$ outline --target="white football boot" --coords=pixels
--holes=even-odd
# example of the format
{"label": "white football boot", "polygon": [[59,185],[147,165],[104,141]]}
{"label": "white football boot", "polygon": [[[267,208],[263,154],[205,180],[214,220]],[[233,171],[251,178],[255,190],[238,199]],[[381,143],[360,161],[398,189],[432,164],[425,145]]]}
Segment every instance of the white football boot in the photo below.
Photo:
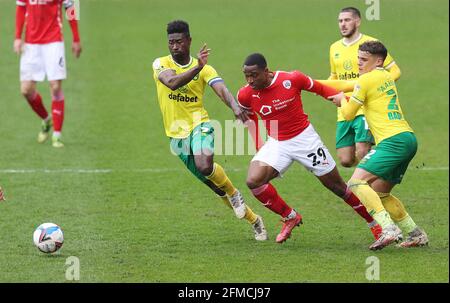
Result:
{"label": "white football boot", "polygon": [[246,211],[246,206],[243,197],[239,191],[237,189],[236,191],[233,195],[228,197],[228,198],[237,218],[241,219],[245,217]]}
{"label": "white football boot", "polygon": [[371,245],[369,247],[370,250],[380,250],[394,242],[398,242],[402,237],[402,233],[400,229],[397,225],[393,224],[391,224],[384,228],[379,238]]}
{"label": "white football boot", "polygon": [[257,220],[252,225],[254,232],[256,241],[264,241],[268,239],[267,231],[266,230],[261,216],[257,215]]}
{"label": "white football boot", "polygon": [[410,232],[406,240],[397,245],[397,247],[407,248],[414,247],[419,247],[428,245],[429,241],[427,234],[421,229],[417,227],[411,232]]}

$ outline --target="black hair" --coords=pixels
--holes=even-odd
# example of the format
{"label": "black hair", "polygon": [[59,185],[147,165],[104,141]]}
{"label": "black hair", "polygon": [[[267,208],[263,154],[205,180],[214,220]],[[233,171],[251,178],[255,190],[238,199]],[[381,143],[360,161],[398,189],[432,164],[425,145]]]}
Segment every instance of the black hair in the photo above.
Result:
{"label": "black hair", "polygon": [[265,58],[262,54],[258,53],[253,53],[247,57],[244,63],[244,65],[249,66],[257,65],[260,68],[264,69],[267,67],[267,63]]}
{"label": "black hair", "polygon": [[181,20],[175,20],[167,24],[167,34],[180,33],[186,34],[185,35],[186,37],[190,37],[189,26],[190,25],[186,22]]}
{"label": "black hair", "polygon": [[387,56],[388,51],[387,50],[385,46],[379,41],[366,41],[359,46],[359,50],[361,51],[368,52],[373,55],[375,55],[381,57],[384,61]]}
{"label": "black hair", "polygon": [[341,9],[340,13],[345,12],[350,12],[354,15],[358,16],[358,18],[361,18],[361,14],[359,10],[357,8],[353,7],[346,7],[342,9]]}

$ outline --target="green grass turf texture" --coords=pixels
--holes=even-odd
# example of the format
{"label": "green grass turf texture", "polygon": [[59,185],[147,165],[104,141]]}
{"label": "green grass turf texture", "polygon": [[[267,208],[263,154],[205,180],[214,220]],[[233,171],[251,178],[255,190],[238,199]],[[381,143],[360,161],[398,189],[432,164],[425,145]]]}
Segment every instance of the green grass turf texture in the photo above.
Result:
{"label": "green grass turf texture", "polygon": [[[398,84],[399,96],[405,115],[417,134],[419,149],[401,185],[393,193],[401,199],[416,222],[428,232],[431,244],[427,248],[404,250],[389,247],[377,253],[367,250],[373,238],[364,222],[346,204],[322,187],[317,179],[297,164],[293,165],[283,178],[273,182],[284,199],[303,214],[305,224],[293,232],[293,237],[281,246],[273,242],[281,227],[278,216],[268,211],[253,197],[245,185],[246,173],[251,156],[216,156],[216,161],[222,165],[254,211],[264,217],[270,240],[263,243],[256,243],[249,223],[239,220],[204,185],[197,181],[169,151],[156,98],[151,65],[154,58],[168,54],[165,27],[173,18],[190,21],[193,56],[205,41],[212,50],[209,63],[217,69],[233,93],[245,83],[240,66],[247,55],[256,51],[264,53],[272,69],[288,70],[299,69],[317,79],[329,77],[328,49],[330,44],[339,39],[337,12],[344,6],[358,6],[365,15],[365,1],[216,1],[164,1],[160,0],[82,1],[80,27],[83,49],[82,57],[76,61],[70,52],[71,35],[68,25],[64,20],[69,77],[64,83],[66,101],[66,117],[63,131],[66,148],[59,150],[35,142],[41,124],[19,93],[18,67],[19,59],[13,51],[15,1],[0,0],[0,84],[1,88],[0,109],[0,184],[5,188],[7,201],[0,204],[2,238],[0,248],[0,282],[65,282],[66,258],[74,255],[80,259],[80,282],[368,282],[365,277],[367,256],[378,256],[381,265],[380,282],[448,282],[448,2],[443,0],[425,1],[381,1],[381,20],[368,22],[364,17],[361,32],[377,37],[385,43],[402,70],[402,76]],[[316,129],[334,156],[335,107],[320,98],[306,92],[302,94],[304,107]],[[42,222],[54,222],[62,226],[65,233],[65,245],[54,255],[41,254],[32,244],[32,232]],[[222,122],[234,117],[208,87],[205,97],[206,107],[211,117]],[[63,169],[111,169],[103,173],[77,173]],[[50,104],[47,82],[38,86],[48,108]],[[340,169],[345,180],[349,179],[352,169]],[[10,173],[7,169],[25,169],[27,173]]]}

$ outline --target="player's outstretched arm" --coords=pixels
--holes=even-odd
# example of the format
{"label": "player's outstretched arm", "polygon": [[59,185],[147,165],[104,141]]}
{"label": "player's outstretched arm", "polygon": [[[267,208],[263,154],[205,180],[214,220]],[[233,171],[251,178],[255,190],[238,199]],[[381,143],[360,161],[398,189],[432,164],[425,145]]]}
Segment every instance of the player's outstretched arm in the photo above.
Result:
{"label": "player's outstretched arm", "polygon": [[349,92],[353,91],[356,81],[344,80],[338,80],[332,79],[334,80],[327,79],[329,80],[315,80],[318,82],[324,85],[330,86],[331,87],[339,91],[345,92]]}
{"label": "player's outstretched arm", "polygon": [[[326,99],[327,99],[331,96],[336,95],[340,93],[340,91],[330,86],[320,83],[320,81],[310,79],[311,83],[311,85],[305,89],[308,91],[314,93],[321,96]],[[334,81],[336,80],[331,80]]]}
{"label": "player's outstretched arm", "polygon": [[166,70],[160,73],[158,77],[159,81],[160,81],[166,86],[172,90],[176,90],[190,82],[203,68],[207,63],[208,58],[210,49],[207,48],[205,43],[200,50],[197,56],[198,60],[198,65],[180,74],[176,74],[174,70]]}
{"label": "player's outstretched arm", "polygon": [[21,39],[23,28],[25,23],[26,7],[25,5],[17,5],[16,12],[16,23],[15,34],[15,38],[13,46],[13,49],[16,54],[20,54],[22,51],[22,47],[23,43],[22,42],[22,37]]}
{"label": "player's outstretched arm", "polygon": [[328,78],[327,80],[338,80],[336,73],[332,72]]}
{"label": "player's outstretched arm", "polygon": [[349,121],[354,119],[356,115],[357,111],[358,111],[362,104],[355,99],[354,97],[350,98],[346,97],[341,91],[340,93],[328,97],[328,99],[334,103],[337,107],[341,107],[341,112],[345,120]]}
{"label": "player's outstretched arm", "polygon": [[246,112],[240,107],[239,106],[233,96],[229,91],[223,81],[213,83],[211,87],[213,90],[222,101],[230,108],[231,108],[236,118],[237,119],[244,123],[248,120],[249,120],[249,118]]}

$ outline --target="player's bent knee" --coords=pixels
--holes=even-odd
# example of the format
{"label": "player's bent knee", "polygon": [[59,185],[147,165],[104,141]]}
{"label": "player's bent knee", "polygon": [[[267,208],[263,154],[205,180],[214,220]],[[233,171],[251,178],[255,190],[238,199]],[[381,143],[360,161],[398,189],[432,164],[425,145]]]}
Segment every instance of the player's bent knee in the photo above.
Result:
{"label": "player's bent knee", "polygon": [[355,157],[351,155],[345,155],[339,154],[338,157],[340,164],[344,167],[350,167],[354,166],[355,162]]}
{"label": "player's bent knee", "polygon": [[33,97],[35,95],[35,91],[34,87],[30,86],[22,86],[21,89],[21,93],[24,97],[28,99]]}
{"label": "player's bent knee", "polygon": [[258,178],[250,177],[248,177],[246,181],[247,187],[250,189],[255,189],[263,185],[264,184],[263,180],[259,180]]}
{"label": "player's bent knee", "polygon": [[54,93],[58,93],[62,91],[62,81],[60,80],[56,80],[54,81],[50,81],[50,89],[52,94]]}
{"label": "player's bent knee", "polygon": [[211,165],[207,163],[203,163],[201,164],[196,164],[196,167],[199,172],[203,175],[206,176],[210,176],[213,172],[213,165]]}
{"label": "player's bent knee", "polygon": [[340,159],[340,164],[344,167],[345,167],[349,168],[354,166],[355,161],[352,159]]}
{"label": "player's bent knee", "polygon": [[358,160],[359,161],[365,157],[370,150],[370,148],[360,148],[362,149],[357,149],[356,152],[356,157]]}

